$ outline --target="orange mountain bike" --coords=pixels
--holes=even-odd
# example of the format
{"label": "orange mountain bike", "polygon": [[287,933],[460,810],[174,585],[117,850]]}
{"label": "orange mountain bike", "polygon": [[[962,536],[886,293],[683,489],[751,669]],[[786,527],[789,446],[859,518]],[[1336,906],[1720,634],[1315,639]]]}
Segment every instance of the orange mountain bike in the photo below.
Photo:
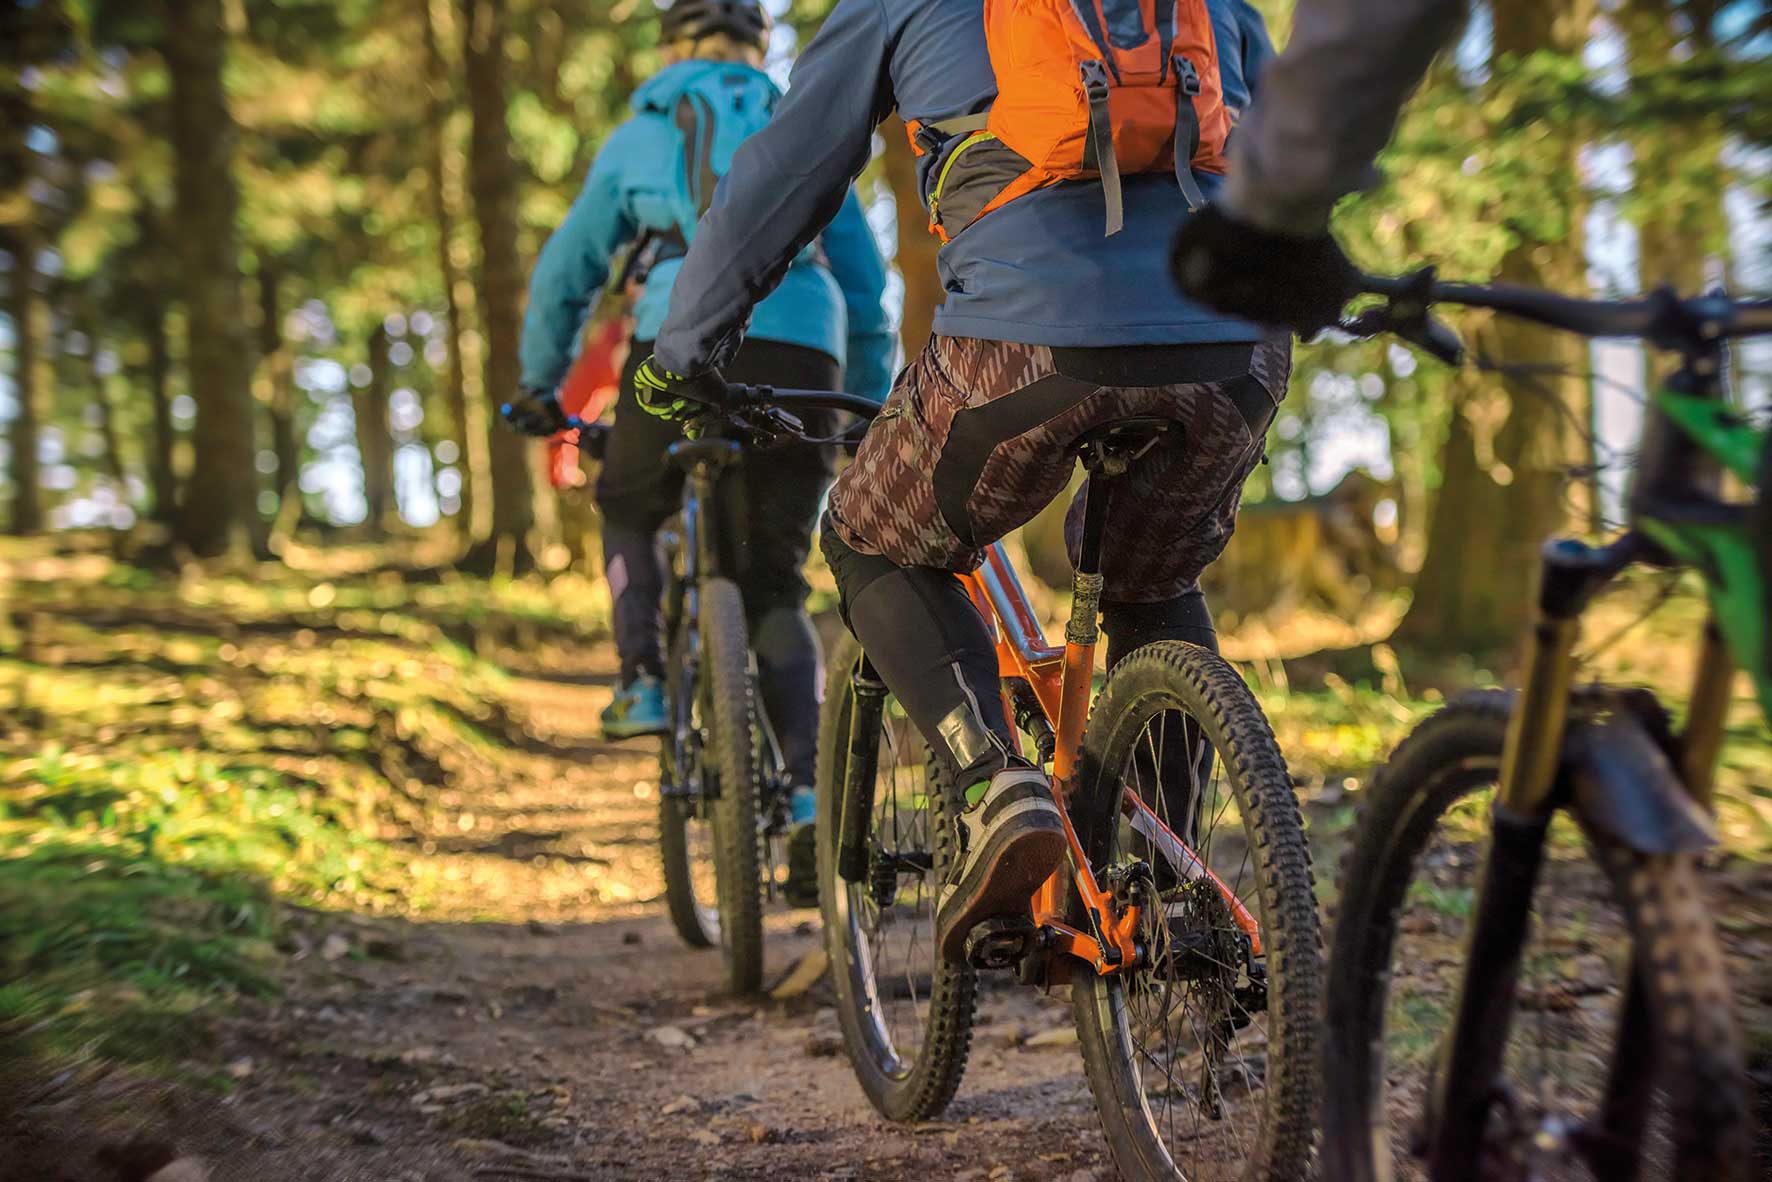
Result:
{"label": "orange mountain bike", "polygon": [[[1288,772],[1261,710],[1239,673],[1208,649],[1180,642],[1150,643],[1121,659],[1092,699],[1103,545],[1107,544],[1114,478],[1175,422],[1137,418],[1099,428],[1078,446],[1090,480],[1073,606],[1062,647],[1048,644],[1003,549],[995,547],[965,585],[996,635],[1006,712],[1025,736],[1026,753],[1051,769],[1071,851],[1066,865],[1032,895],[1022,921],[982,927],[968,939],[968,964],[942,961],[934,940],[935,899],[955,857],[957,789],[851,638],[833,653],[822,714],[818,781],[820,896],[842,1030],[857,1077],[873,1105],[891,1120],[916,1121],[937,1115],[954,1095],[967,1059],[980,973],[1006,973],[1035,988],[1068,987],[1086,1073],[1115,1163],[1126,1179],[1221,1178],[1298,1179],[1309,1173],[1316,1094],[1316,1029],[1321,973],[1319,928],[1307,848]],[[736,387],[727,419],[762,434],[791,434],[793,407],[840,406],[829,395]]]}

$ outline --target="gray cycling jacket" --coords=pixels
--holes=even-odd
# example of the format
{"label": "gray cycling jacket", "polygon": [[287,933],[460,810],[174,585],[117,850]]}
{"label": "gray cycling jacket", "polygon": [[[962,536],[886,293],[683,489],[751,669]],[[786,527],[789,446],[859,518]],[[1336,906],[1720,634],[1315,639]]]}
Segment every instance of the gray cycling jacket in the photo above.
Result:
{"label": "gray cycling jacket", "polygon": [[1235,213],[1270,231],[1308,235],[1322,231],[1338,198],[1374,182],[1373,161],[1393,133],[1399,111],[1437,54],[1459,32],[1469,0],[1300,0],[1289,45],[1264,73],[1261,94],[1232,137],[1232,160],[1223,200]]}

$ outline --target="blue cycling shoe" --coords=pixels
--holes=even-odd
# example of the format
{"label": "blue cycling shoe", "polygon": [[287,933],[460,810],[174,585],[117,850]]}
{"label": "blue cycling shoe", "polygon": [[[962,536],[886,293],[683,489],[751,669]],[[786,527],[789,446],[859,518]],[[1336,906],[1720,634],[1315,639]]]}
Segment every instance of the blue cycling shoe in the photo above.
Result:
{"label": "blue cycling shoe", "polygon": [[617,692],[611,704],[601,712],[600,718],[605,739],[613,741],[669,733],[669,723],[663,684],[658,678],[643,674]]}
{"label": "blue cycling shoe", "polygon": [[816,857],[816,841],[814,825],[816,795],[813,789],[799,786],[792,791],[789,803],[791,824],[787,840],[787,858],[788,874],[784,889],[784,897],[790,906],[808,908],[818,906],[818,891]]}

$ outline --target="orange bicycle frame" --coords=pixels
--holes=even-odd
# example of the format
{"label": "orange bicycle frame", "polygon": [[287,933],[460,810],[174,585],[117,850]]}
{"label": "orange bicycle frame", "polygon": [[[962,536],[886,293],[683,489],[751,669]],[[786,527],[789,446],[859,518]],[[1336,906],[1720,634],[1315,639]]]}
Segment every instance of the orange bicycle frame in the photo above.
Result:
{"label": "orange bicycle frame", "polygon": [[[1062,648],[1049,645],[1010,561],[1000,544],[993,544],[979,569],[962,577],[963,585],[993,632],[1001,677],[1023,679],[1031,688],[1055,736],[1053,763],[1054,793],[1069,845],[1069,873],[1094,930],[1085,932],[1066,920],[1063,869],[1054,873],[1029,900],[1034,924],[1052,935],[1051,949],[1085,961],[1102,976],[1134,967],[1140,954],[1135,939],[1141,907],[1121,904],[1097,881],[1071,821],[1068,810],[1092,688],[1097,631],[1090,611],[1087,629],[1069,628]],[[1207,879],[1216,885],[1238,926],[1249,937],[1255,956],[1263,952],[1258,922],[1241,900],[1136,792],[1122,794],[1122,811],[1187,880]],[[1015,717],[1010,702],[1004,701],[1007,714]]]}

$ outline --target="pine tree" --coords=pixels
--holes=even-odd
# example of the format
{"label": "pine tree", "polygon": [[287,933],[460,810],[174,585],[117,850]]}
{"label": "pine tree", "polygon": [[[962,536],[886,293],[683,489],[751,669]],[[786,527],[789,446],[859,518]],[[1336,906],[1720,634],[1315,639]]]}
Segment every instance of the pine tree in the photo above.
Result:
{"label": "pine tree", "polygon": [[[523,279],[517,245],[517,177],[507,124],[503,36],[506,16],[504,0],[459,0],[466,94],[472,120],[469,167],[471,189],[480,243],[480,317],[485,339],[484,383],[487,397],[497,403],[515,396],[519,387],[518,355]],[[534,564],[528,535],[535,521],[531,446],[495,421],[489,429],[493,503],[491,536],[471,549],[462,564],[469,569],[489,571],[502,566],[521,571]]]}
{"label": "pine tree", "polygon": [[198,410],[192,438],[195,456],[176,530],[177,540],[201,557],[247,549],[264,554],[266,534],[257,507],[254,430],[250,389],[251,365],[240,309],[242,280],[237,251],[236,129],[223,83],[226,36],[220,0],[167,0],[164,6],[164,54],[171,79],[171,131],[175,158],[176,200],[170,233],[179,259],[187,316],[189,385]]}

